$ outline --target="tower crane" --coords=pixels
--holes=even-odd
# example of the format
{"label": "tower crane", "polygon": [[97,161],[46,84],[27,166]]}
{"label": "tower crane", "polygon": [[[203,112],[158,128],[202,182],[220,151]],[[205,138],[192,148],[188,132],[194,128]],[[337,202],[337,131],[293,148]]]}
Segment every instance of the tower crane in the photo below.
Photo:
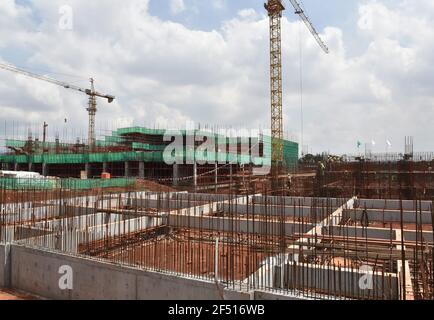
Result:
{"label": "tower crane", "polygon": [[59,81],[55,79],[49,77],[36,74],[16,67],[8,64],[0,63],[0,68],[6,70],[26,76],[32,78],[40,80],[60,86],[69,89],[81,92],[89,96],[88,108],[87,109],[89,116],[88,139],[89,149],[94,150],[96,144],[95,125],[95,118],[97,110],[97,103],[96,98],[98,97],[107,99],[108,103],[112,103],[115,98],[114,96],[100,93],[95,90],[93,77],[89,80],[91,84],[90,89],[85,89],[74,85]]}
{"label": "tower crane", "polygon": [[[269,0],[263,5],[269,14],[270,28],[270,62],[271,106],[271,124],[272,146],[272,171],[273,181],[276,182],[284,159],[283,140],[283,117],[282,98],[283,94],[282,79],[282,61],[281,38],[281,24],[282,12],[286,9],[281,0]],[[289,0],[295,10],[295,14],[299,15],[307,27],[314,37],[321,48],[326,53],[330,52],[328,48],[325,44],[299,4],[296,0]]]}

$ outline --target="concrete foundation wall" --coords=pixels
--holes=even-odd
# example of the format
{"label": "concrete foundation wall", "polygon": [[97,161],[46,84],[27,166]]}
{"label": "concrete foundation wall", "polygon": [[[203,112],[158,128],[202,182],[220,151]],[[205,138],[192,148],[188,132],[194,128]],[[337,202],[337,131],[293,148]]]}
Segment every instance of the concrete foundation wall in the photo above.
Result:
{"label": "concrete foundation wall", "polygon": [[334,211],[333,209],[329,212],[324,208],[298,207],[295,208],[290,206],[285,207],[281,206],[275,206],[255,205],[255,208],[251,205],[245,205],[239,204],[235,205],[227,204],[223,204],[223,208],[224,212],[229,213],[233,213],[245,215],[248,214],[264,215],[266,214],[272,216],[279,216],[283,215],[286,217],[303,218],[310,218],[318,220],[323,220]]}
{"label": "concrete foundation wall", "polygon": [[[367,209],[368,217],[369,222],[392,222],[397,223],[401,221],[401,215],[400,211],[394,210],[387,210]],[[344,218],[350,218],[354,220],[360,221],[364,210],[362,209],[358,209],[354,210],[344,210]],[[411,211],[404,211],[403,214],[403,223],[416,223],[416,216],[415,212]],[[432,219],[431,212],[424,211],[421,216],[419,213],[417,216],[418,222],[422,222],[424,224],[431,224]]]}
{"label": "concrete foundation wall", "polygon": [[232,195],[218,194],[208,194],[188,193],[176,193],[171,196],[172,200],[187,200],[204,201],[208,202],[213,201],[226,201],[234,198],[234,196]]}
{"label": "concrete foundation wall", "polygon": [[[358,199],[357,202],[359,208],[363,208],[366,206],[367,209],[383,209],[396,210],[400,210],[400,200],[390,200]],[[402,202],[403,210],[416,210],[416,205],[415,201],[409,200],[403,200]],[[422,201],[421,204],[422,211],[429,211],[433,202],[427,201]],[[417,205],[419,208],[419,201]]]}
{"label": "concrete foundation wall", "polygon": [[[181,228],[185,227],[190,228],[199,228],[216,231],[221,231],[242,233],[261,234],[280,234],[282,224],[279,222],[273,222],[255,221],[239,220],[228,218],[206,217],[180,216],[175,216],[173,215],[169,217],[168,224],[172,227],[176,227]],[[302,234],[313,228],[313,225],[287,222],[288,223],[284,223],[284,230],[286,237],[297,233]]]}
{"label": "concrete foundation wall", "polygon": [[322,235],[330,235],[348,237],[356,237],[361,238],[366,237],[371,239],[375,239],[388,240],[396,238],[396,234],[394,230],[390,231],[391,230],[376,228],[349,227],[332,226],[334,227],[327,227],[322,229]]}
{"label": "concrete foundation wall", "polygon": [[61,219],[38,222],[34,224],[35,227],[40,228],[44,228],[53,229],[60,228],[61,225],[63,229],[67,228],[81,230],[91,227],[109,223],[113,223],[121,221],[123,219],[134,218],[126,215],[101,213],[98,213],[90,215],[77,216],[70,218],[65,218]]}
{"label": "concrete foundation wall", "polygon": [[[219,290],[214,282],[205,281],[141,270],[75,256],[53,252],[17,245],[10,245],[9,275],[5,267],[5,245],[0,245],[0,288],[5,286],[5,279],[10,282],[11,288],[50,299],[61,300],[163,300],[221,300],[221,292],[225,300],[306,300],[302,297],[297,297],[276,292],[257,291],[243,292],[227,289]],[[72,289],[62,290],[59,285],[60,280],[65,274],[58,271],[65,266],[70,267],[72,271]]]}
{"label": "concrete foundation wall", "polygon": [[32,208],[24,207],[24,205],[18,213],[17,208],[7,205],[0,205],[0,212],[5,215],[2,218],[4,222],[8,223],[12,223],[27,220],[32,220],[32,218],[36,220],[42,219],[46,217],[51,218],[49,217],[54,217],[59,215],[59,206],[54,205],[50,206]]}
{"label": "concrete foundation wall", "polygon": [[431,232],[417,232],[416,234],[416,231],[404,231],[404,239],[410,241],[416,241],[416,238],[420,243],[423,240],[424,243],[429,242],[429,243],[433,243],[433,233]]}
{"label": "concrete foundation wall", "polygon": [[[12,249],[11,262],[13,266],[12,279],[12,288],[52,299],[83,299],[87,300],[100,299],[117,300],[115,299],[140,300],[173,299],[180,300],[198,300],[211,299],[220,300],[219,292],[214,283],[138,270],[72,256],[38,250],[14,245]],[[59,279],[63,276],[59,272],[59,268],[66,265],[71,267],[73,271],[73,290],[60,290],[59,285]],[[250,294],[246,292],[240,292],[225,290],[224,295],[225,299],[239,300],[250,299]]]}
{"label": "concrete foundation wall", "polygon": [[[363,273],[353,269],[347,269],[343,268],[339,271],[325,266],[319,266],[304,264],[304,265],[289,263],[285,265],[283,275],[283,288],[290,289],[296,289],[300,287],[308,287],[325,292],[329,295],[337,295],[341,294],[350,298],[365,299],[369,297],[379,299],[390,299],[395,300],[399,299],[399,284],[397,274],[386,274],[383,282],[382,273]],[[372,281],[372,289],[362,289],[359,281],[368,275]],[[281,267],[275,266],[275,283],[276,287],[280,287],[280,283]],[[375,292],[378,296],[373,296]]]}
{"label": "concrete foundation wall", "polygon": [[258,204],[267,204],[265,203],[274,204],[281,204],[287,206],[300,205],[312,207],[310,206],[327,206],[332,207],[335,209],[341,206],[349,200],[347,199],[338,199],[316,198],[294,197],[287,197],[265,196],[254,196],[252,200],[253,201]]}
{"label": "concrete foundation wall", "polygon": [[169,209],[183,209],[198,206],[205,206],[209,203],[204,201],[173,200],[163,199],[159,200],[149,199],[134,199],[131,201],[133,207],[138,206],[144,208],[158,208],[162,210]]}

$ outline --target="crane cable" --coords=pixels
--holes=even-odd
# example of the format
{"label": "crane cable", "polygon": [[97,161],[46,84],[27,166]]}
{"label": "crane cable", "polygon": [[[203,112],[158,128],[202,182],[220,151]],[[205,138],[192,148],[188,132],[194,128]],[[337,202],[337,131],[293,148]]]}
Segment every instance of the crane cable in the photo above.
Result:
{"label": "crane cable", "polygon": [[301,152],[302,158],[304,155],[304,113],[303,86],[303,57],[302,36],[302,23],[299,23],[299,79],[300,101],[300,118],[301,124],[300,122],[301,138]]}

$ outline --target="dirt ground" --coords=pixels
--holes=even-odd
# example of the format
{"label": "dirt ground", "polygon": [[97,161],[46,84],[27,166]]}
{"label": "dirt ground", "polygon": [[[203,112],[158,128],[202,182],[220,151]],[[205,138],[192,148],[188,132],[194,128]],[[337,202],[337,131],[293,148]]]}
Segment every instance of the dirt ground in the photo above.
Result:
{"label": "dirt ground", "polygon": [[[218,267],[219,279],[226,281],[241,280],[246,278],[256,271],[267,256],[273,255],[273,246],[264,244],[268,241],[263,237],[225,234],[191,231],[179,231],[170,234],[158,236],[151,239],[143,240],[128,244],[119,245],[99,252],[96,256],[120,263],[132,264],[140,267],[186,274],[210,278],[214,278],[216,247],[216,238],[219,237]],[[107,245],[98,241],[97,245],[101,246]]]}

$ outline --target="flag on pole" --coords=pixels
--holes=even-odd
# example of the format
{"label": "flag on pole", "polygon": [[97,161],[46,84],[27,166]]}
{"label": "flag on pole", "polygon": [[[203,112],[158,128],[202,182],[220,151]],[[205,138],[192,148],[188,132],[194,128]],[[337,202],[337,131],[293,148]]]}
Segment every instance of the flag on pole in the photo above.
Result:
{"label": "flag on pole", "polygon": [[357,143],[357,147],[358,149],[362,146],[362,142],[358,141]]}
{"label": "flag on pole", "polygon": [[375,146],[376,144],[376,143],[373,139],[371,142],[372,146]]}
{"label": "flag on pole", "polygon": [[392,147],[392,144],[390,140],[386,140],[387,145],[389,148]]}

